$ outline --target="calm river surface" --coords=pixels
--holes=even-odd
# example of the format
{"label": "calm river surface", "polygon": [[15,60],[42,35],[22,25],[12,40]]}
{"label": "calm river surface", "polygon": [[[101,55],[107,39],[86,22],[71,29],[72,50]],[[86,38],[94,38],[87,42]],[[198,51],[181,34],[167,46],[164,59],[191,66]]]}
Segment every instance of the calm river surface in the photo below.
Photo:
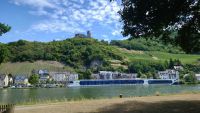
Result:
{"label": "calm river surface", "polygon": [[64,88],[48,88],[28,89],[0,89],[0,104],[5,103],[18,103],[34,101],[51,100],[56,99],[60,100],[65,98],[69,99],[92,98],[107,98],[116,97],[120,95],[118,94],[124,94],[122,95],[126,97],[133,96],[142,96],[153,95],[157,92],[164,93],[164,94],[171,93],[177,93],[191,91],[200,91],[200,85],[151,85],[147,86],[141,85],[119,85],[117,86],[106,86],[88,87],[84,87]]}

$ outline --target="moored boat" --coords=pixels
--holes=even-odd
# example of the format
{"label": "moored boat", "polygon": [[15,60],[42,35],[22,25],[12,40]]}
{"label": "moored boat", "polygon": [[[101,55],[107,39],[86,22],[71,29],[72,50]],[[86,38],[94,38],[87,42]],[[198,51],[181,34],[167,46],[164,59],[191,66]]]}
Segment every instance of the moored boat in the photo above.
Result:
{"label": "moored boat", "polygon": [[166,84],[171,85],[175,83],[177,81],[173,79],[164,79],[166,80],[160,79],[119,79],[107,80],[103,80],[99,79],[101,80],[84,80],[70,81],[70,83],[66,86],[70,87],[81,86],[95,86],[110,85],[143,85],[158,84]]}

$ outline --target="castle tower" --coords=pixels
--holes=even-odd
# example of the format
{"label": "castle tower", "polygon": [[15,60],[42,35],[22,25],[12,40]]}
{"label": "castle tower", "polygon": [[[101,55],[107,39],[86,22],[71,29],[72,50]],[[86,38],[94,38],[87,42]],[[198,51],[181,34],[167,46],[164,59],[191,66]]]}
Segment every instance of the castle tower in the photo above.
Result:
{"label": "castle tower", "polygon": [[91,32],[89,31],[87,31],[87,37],[90,38],[91,38]]}

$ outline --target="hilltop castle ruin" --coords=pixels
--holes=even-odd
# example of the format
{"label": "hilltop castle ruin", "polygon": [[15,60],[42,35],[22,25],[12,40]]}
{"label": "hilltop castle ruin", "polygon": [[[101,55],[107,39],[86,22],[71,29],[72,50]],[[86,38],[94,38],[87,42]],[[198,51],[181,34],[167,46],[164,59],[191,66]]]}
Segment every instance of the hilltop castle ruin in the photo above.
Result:
{"label": "hilltop castle ruin", "polygon": [[87,31],[87,35],[80,33],[75,34],[75,38],[92,38],[91,33],[90,31]]}

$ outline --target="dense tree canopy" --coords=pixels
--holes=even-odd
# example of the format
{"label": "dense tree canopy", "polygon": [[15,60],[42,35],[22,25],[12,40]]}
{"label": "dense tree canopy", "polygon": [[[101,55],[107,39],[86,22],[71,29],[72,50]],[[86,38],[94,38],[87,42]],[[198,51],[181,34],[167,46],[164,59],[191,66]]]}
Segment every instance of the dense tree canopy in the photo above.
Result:
{"label": "dense tree canopy", "polygon": [[[4,47],[6,46],[0,43],[0,64],[4,61],[7,56],[7,52],[8,52],[6,47]],[[10,26],[0,23],[0,36],[5,33],[9,31],[11,28]]]}
{"label": "dense tree canopy", "polygon": [[5,33],[9,31],[11,28],[11,27],[2,23],[0,23],[0,36]]}
{"label": "dense tree canopy", "polygon": [[152,36],[161,37],[161,39],[168,40],[169,42],[170,36],[169,38],[168,34],[175,31],[178,31],[178,36],[172,41],[175,41],[175,44],[179,44],[186,52],[200,52],[200,48],[199,44],[200,40],[200,1],[198,0],[143,0],[122,0],[122,5],[123,7],[120,12],[121,18],[124,25],[123,26],[123,35],[126,36],[131,36],[135,38],[143,36],[146,37]]}
{"label": "dense tree canopy", "polygon": [[39,75],[33,74],[35,75],[31,75],[28,81],[30,82],[28,83],[32,83],[30,84],[35,85],[39,83]]}
{"label": "dense tree canopy", "polygon": [[0,64],[7,58],[9,53],[8,54],[8,50],[7,47],[3,44],[0,43]]}
{"label": "dense tree canopy", "polygon": [[38,60],[52,60],[61,62],[65,64],[74,68],[81,68],[85,67],[89,68],[90,67],[95,67],[91,64],[97,64],[97,67],[102,66],[108,65],[107,60],[111,59],[115,59],[119,60],[123,58],[122,57],[116,53],[112,51],[109,50],[113,48],[108,45],[103,43],[102,43],[95,39],[89,38],[70,38],[72,39],[68,39],[61,41],[55,41],[46,43],[40,42],[31,42],[23,40],[20,40],[16,42],[12,42],[7,44],[6,45],[9,51],[8,60],[14,62],[32,61],[31,62]]}

